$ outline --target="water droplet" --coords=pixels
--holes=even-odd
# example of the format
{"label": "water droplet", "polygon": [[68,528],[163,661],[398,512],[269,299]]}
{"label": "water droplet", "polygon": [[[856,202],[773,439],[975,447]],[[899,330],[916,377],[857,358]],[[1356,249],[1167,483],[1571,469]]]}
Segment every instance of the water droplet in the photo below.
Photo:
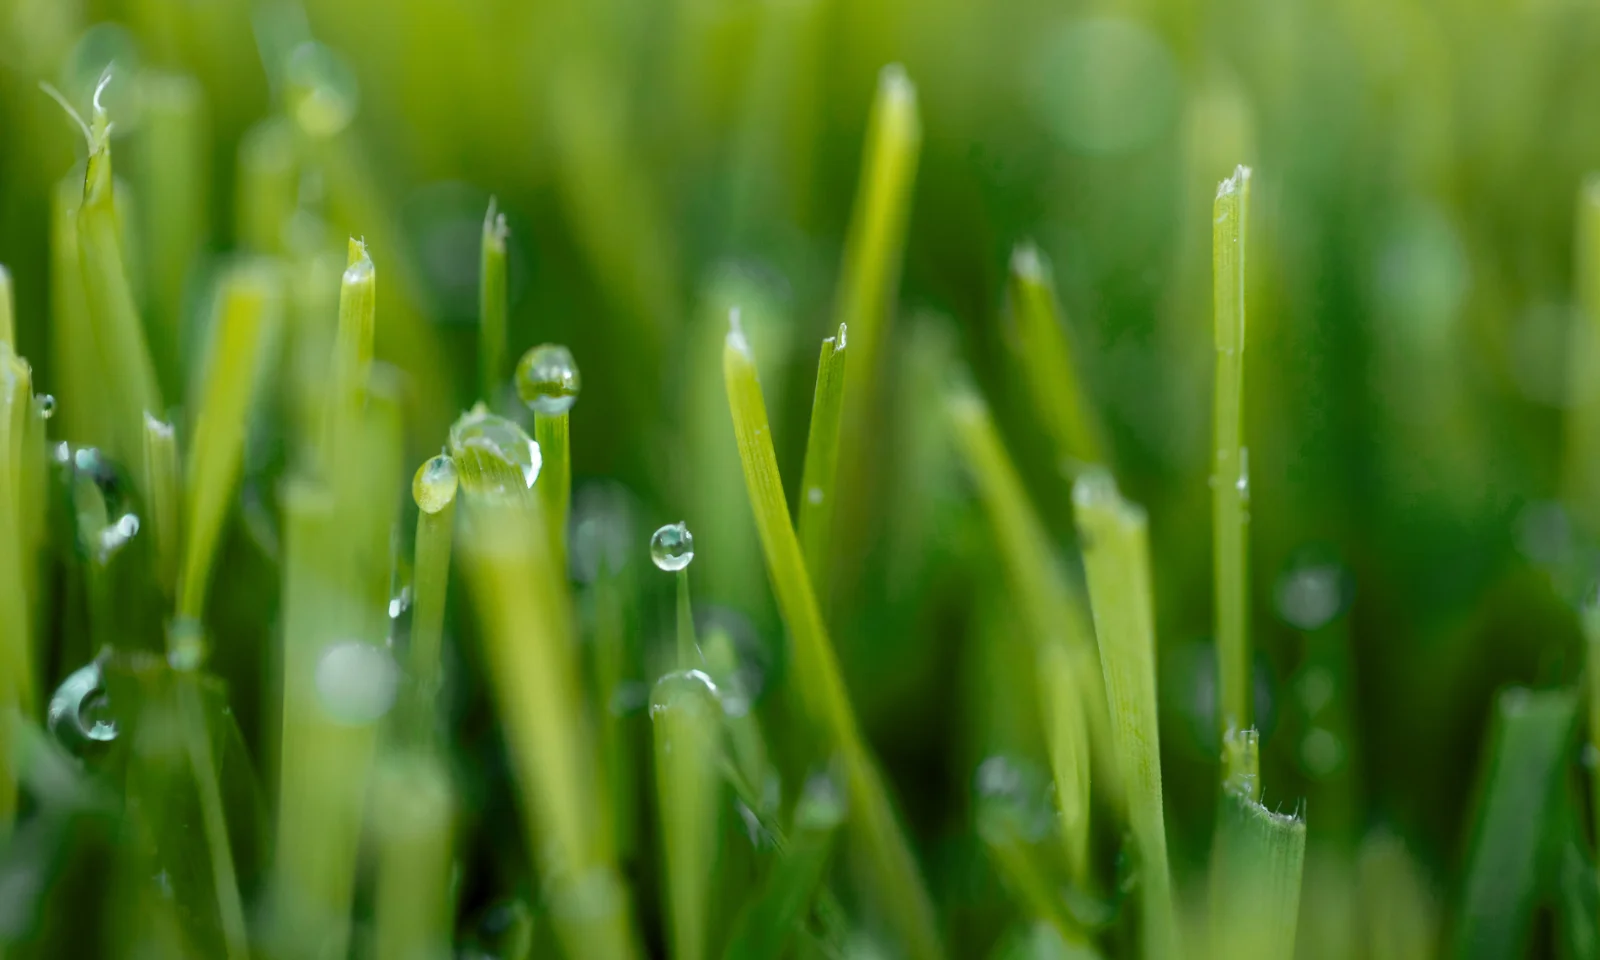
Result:
{"label": "water droplet", "polygon": [[469,925],[463,937],[462,960],[510,960],[528,956],[531,950],[533,935],[533,920],[531,911],[527,904],[517,899],[507,898],[495,901],[486,906]]}
{"label": "water droplet", "polygon": [[581,388],[581,378],[571,353],[565,346],[554,344],[542,344],[531,349],[523,355],[516,368],[515,381],[517,392],[523,403],[537,413],[552,415],[568,412],[575,403]]}
{"label": "water droplet", "polygon": [[436,514],[452,503],[458,490],[459,478],[455,462],[447,454],[441,453],[422,464],[415,473],[412,490],[414,499],[419,509],[428,514]]}
{"label": "water droplet", "polygon": [[846,816],[847,806],[844,788],[838,778],[826,772],[812,774],[807,780],[795,809],[794,817],[797,828],[805,830],[825,830],[838,826]]}
{"label": "water droplet", "polygon": [[34,407],[35,415],[41,420],[49,420],[54,414],[56,407],[56,401],[52,394],[42,394],[34,396]]}
{"label": "water droplet", "polygon": [[68,676],[52,695],[47,710],[47,728],[62,746],[75,755],[80,755],[115,740],[119,731],[105,691],[101,667],[98,662],[91,662]]}
{"label": "water droplet", "polygon": [[712,710],[721,713],[720,694],[712,678],[700,669],[673,671],[660,678],[651,693],[650,715],[653,720],[670,711],[685,710]]}
{"label": "water droplet", "polygon": [[386,714],[394,702],[399,682],[399,669],[390,652],[383,647],[355,640],[334,643],[324,650],[316,667],[315,684],[322,707],[335,721],[354,726],[374,722]]}
{"label": "water droplet", "polygon": [[814,504],[822,504],[824,497],[824,492],[822,488],[814,486],[807,491],[807,497],[810,503]]}
{"label": "water droplet", "polygon": [[409,609],[412,599],[412,589],[408,584],[399,588],[398,592],[389,600],[388,615],[391,620],[398,619]]}
{"label": "water droplet", "polygon": [[1317,564],[1296,567],[1288,571],[1281,577],[1277,587],[1277,604],[1279,613],[1286,622],[1302,630],[1310,631],[1320,628],[1334,619],[1344,607],[1343,573],[1340,567],[1332,564]]}
{"label": "water droplet", "polygon": [[686,525],[681,522],[665,525],[656,530],[650,541],[650,549],[652,560],[660,570],[672,572],[682,570],[688,566],[694,557],[693,537]]}
{"label": "water droplet", "polygon": [[1305,670],[1298,682],[1298,691],[1301,703],[1308,716],[1314,717],[1332,702],[1336,691],[1333,675],[1325,668],[1313,666]]}
{"label": "water droplet", "polygon": [[98,558],[102,564],[106,563],[132,539],[139,532],[140,522],[136,515],[129,513],[121,516],[101,531]]}
{"label": "water droplet", "polygon": [[1311,776],[1319,778],[1330,776],[1338,771],[1342,764],[1346,753],[1344,744],[1333,732],[1321,727],[1314,727],[1303,738],[1300,747],[1301,760],[1306,770]]}
{"label": "water droplet", "polygon": [[1039,767],[1011,757],[993,755],[978,766],[975,781],[978,797],[979,832],[990,835],[998,834],[1032,841],[1043,839],[1054,829],[1056,820],[1050,793],[1049,779]]}
{"label": "water droplet", "polygon": [[590,584],[598,577],[602,563],[614,575],[626,566],[634,551],[636,509],[634,499],[626,488],[617,483],[604,482],[585,485],[578,493],[575,501],[571,552],[572,570],[577,579]]}
{"label": "water droplet", "polygon": [[104,566],[139,532],[139,519],[133,510],[129,484],[121,468],[94,447],[70,447],[64,444],[56,448],[55,462],[65,471],[65,480],[69,493],[78,544],[83,555]]}
{"label": "water droplet", "polygon": [[450,454],[458,471],[460,484],[473,493],[504,495],[532,488],[540,472],[542,460],[538,444],[516,423],[488,412],[484,404],[480,403],[452,424],[449,439]]}
{"label": "water droplet", "polygon": [[1235,482],[1235,488],[1241,500],[1248,503],[1250,491],[1249,476],[1249,467],[1248,448],[1241,447],[1240,451],[1239,466],[1239,474]]}
{"label": "water droplet", "polygon": [[286,68],[286,100],[290,114],[304,132],[314,137],[323,138],[334,136],[346,128],[355,115],[359,100],[358,85],[355,75],[340,57],[322,44],[311,41],[297,46],[289,56]]}

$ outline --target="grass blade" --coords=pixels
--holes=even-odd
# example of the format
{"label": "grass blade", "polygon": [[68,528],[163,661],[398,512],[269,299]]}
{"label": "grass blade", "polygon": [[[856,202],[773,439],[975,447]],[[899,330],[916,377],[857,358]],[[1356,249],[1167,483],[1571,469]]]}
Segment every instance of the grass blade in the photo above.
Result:
{"label": "grass blade", "polygon": [[810,779],[795,809],[794,824],[782,854],[773,866],[762,887],[734,925],[724,957],[728,960],[760,960],[780,956],[804,919],[822,886],[836,836],[845,816],[845,805],[838,786],[824,774]]}
{"label": "grass blade", "polygon": [[483,401],[492,405],[505,375],[505,360],[507,345],[507,279],[506,250],[509,231],[504,214],[498,211],[495,199],[491,198],[484,222],[481,241],[479,287],[479,396]]}
{"label": "grass blade", "polygon": [[414,598],[412,611],[408,671],[415,696],[413,721],[419,734],[432,734],[436,727],[434,716],[437,699],[442,688],[441,657],[444,620],[451,559],[455,504],[459,481],[455,462],[446,454],[441,454],[420,465],[413,479],[413,497],[419,509],[413,559]]}
{"label": "grass blade", "polygon": [[543,462],[540,482],[537,487],[553,554],[553,565],[564,577],[567,566],[566,538],[571,485],[570,421],[568,411],[553,414],[536,412],[534,416],[535,438],[539,445]]}
{"label": "grass blade", "polygon": [[1172,896],[1164,822],[1155,675],[1155,642],[1146,515],[1142,509],[1122,498],[1109,474],[1097,470],[1080,476],[1074,485],[1073,500],[1085,549],[1085,563],[1112,727],[1112,739],[1126,788],[1129,824],[1139,856],[1142,891],[1141,927],[1144,956],[1151,958],[1177,957],[1179,945]]}
{"label": "grass blade", "polygon": [[448,776],[436,761],[422,756],[407,756],[387,762],[379,771],[375,783],[376,807],[372,813],[378,839],[378,876],[375,908],[375,956],[392,960],[443,960],[449,956],[453,908],[451,900],[451,858],[452,802]]}
{"label": "grass blade", "polygon": [[913,958],[942,957],[932,909],[910,849],[895,820],[884,786],[862,743],[787,507],[755,363],[735,316],[724,347],[724,378],[751,505],[782,618],[790,633],[793,674],[810,721],[824,732],[843,759],[856,836],[866,846],[874,880],[902,945]]}
{"label": "grass blade", "polygon": [[825,338],[822,342],[804,464],[799,505],[799,534],[811,582],[825,594],[817,599],[825,608],[826,574],[835,496],[839,438],[845,390],[847,329],[842,323],[835,337]]}
{"label": "grass blade", "polygon": [[147,412],[145,418],[143,469],[143,486],[146,493],[148,523],[156,543],[156,578],[169,602],[175,596],[182,542],[182,496],[180,488],[177,445],[174,427]]}
{"label": "grass blade", "polygon": [[51,356],[55,359],[56,387],[61,405],[60,428],[65,439],[80,443],[108,443],[109,437],[105,421],[107,383],[100,371],[99,350],[84,348],[95,341],[80,258],[78,215],[82,194],[82,181],[69,175],[57,185],[52,198],[50,253]]}
{"label": "grass blade", "polygon": [[13,282],[10,272],[4,264],[0,264],[0,341],[16,350],[15,299]]}
{"label": "grass blade", "polygon": [[1472,831],[1452,953],[1463,960],[1520,956],[1526,948],[1539,887],[1547,865],[1541,862],[1545,847],[1541,842],[1547,818],[1560,798],[1577,705],[1576,694],[1565,690],[1531,691],[1515,687],[1500,694],[1496,702],[1484,790]]}
{"label": "grass blade", "polygon": [[1059,310],[1050,265],[1035,245],[1027,243],[1017,246],[1010,261],[1009,292],[1012,317],[1015,324],[1014,352],[1036,410],[1043,419],[1046,432],[1054,443],[1062,471],[1071,477],[1086,465],[1106,465],[1101,434],[1078,373],[1065,325]]}
{"label": "grass blade", "polygon": [[1253,729],[1231,733],[1224,745],[1224,766],[1229,775],[1219,803],[1210,879],[1212,958],[1266,960],[1293,955],[1305,855],[1306,826],[1303,817],[1275,814],[1260,804],[1259,737]]}
{"label": "grass blade", "polygon": [[300,172],[296,157],[293,129],[287,119],[274,116],[257,124],[243,136],[239,149],[235,210],[235,239],[243,250],[260,255],[278,255],[286,252],[286,229],[298,205]]}
{"label": "grass blade", "polygon": [[1091,812],[1090,744],[1083,704],[1071,659],[1061,644],[1046,644],[1037,648],[1037,669],[1040,703],[1045,721],[1045,736],[1055,788],[1055,800],[1059,817],[1070,879],[1081,889],[1088,888],[1089,872]]}
{"label": "grass blade", "polygon": [[1220,187],[1214,204],[1213,253],[1216,366],[1213,418],[1214,434],[1212,473],[1216,624],[1220,684],[1221,734],[1248,728],[1251,723],[1248,564],[1248,465],[1242,439],[1243,387],[1243,355],[1246,342],[1245,315],[1245,259],[1251,171],[1242,165]]}
{"label": "grass blade", "polygon": [[723,706],[715,684],[700,670],[681,669],[658,680],[652,694],[650,711],[653,731],[656,783],[661,826],[671,949],[673,960],[698,960],[707,956],[709,943],[710,888],[716,864],[721,783],[717,766],[722,757],[721,725]]}
{"label": "grass blade", "polygon": [[348,451],[348,441],[357,423],[372,361],[375,330],[375,307],[376,273],[365,244],[352,238],[348,246],[347,267],[342,276],[338,321],[323,432],[322,465],[334,475],[342,473],[341,451]]}
{"label": "grass blade", "polygon": [[14,354],[9,344],[0,345],[0,431],[0,738],[0,803],[0,839],[8,838],[17,811],[17,766],[11,727],[36,711],[37,699],[31,609],[25,569],[29,559],[23,525],[29,505],[23,495],[25,439],[32,410],[31,369]]}
{"label": "grass blade", "polygon": [[1568,381],[1572,395],[1565,421],[1563,484],[1566,503],[1588,536],[1600,534],[1600,446],[1600,368],[1600,174],[1591,174],[1581,189],[1577,203],[1575,251],[1576,298],[1579,311],[1570,345]]}

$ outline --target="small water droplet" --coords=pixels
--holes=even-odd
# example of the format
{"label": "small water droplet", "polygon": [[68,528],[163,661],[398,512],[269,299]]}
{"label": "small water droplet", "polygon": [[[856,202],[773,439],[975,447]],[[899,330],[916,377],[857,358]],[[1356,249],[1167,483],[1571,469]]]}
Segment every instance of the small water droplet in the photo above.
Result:
{"label": "small water droplet", "polygon": [[1248,503],[1250,490],[1248,460],[1249,448],[1240,448],[1239,474],[1235,482],[1235,488],[1241,500]]}
{"label": "small water droplet", "polygon": [[414,475],[412,491],[414,499],[419,509],[428,514],[436,514],[453,502],[458,489],[459,477],[455,462],[449,455],[442,453],[422,463]]}
{"label": "small water droplet", "polygon": [[1325,667],[1311,667],[1305,670],[1298,683],[1298,690],[1302,706],[1309,717],[1314,717],[1332,702],[1335,692],[1335,684],[1333,676]]}
{"label": "small water droplet", "polygon": [[327,47],[312,40],[295,47],[286,64],[286,100],[290,114],[305,133],[318,138],[332,137],[345,129],[354,117],[359,99],[356,76],[340,57]]}
{"label": "small water droplet", "polygon": [[1312,777],[1323,778],[1336,773],[1341,766],[1345,757],[1345,746],[1339,737],[1327,729],[1320,727],[1313,727],[1303,738],[1300,747],[1301,759],[1306,770]]}
{"label": "small water droplet", "polygon": [[813,486],[807,490],[807,497],[810,503],[814,504],[822,504],[824,497],[824,492],[821,487]]}
{"label": "small water droplet", "polygon": [[543,460],[539,447],[518,424],[491,413],[480,403],[463,415],[451,427],[449,440],[450,454],[458,471],[460,484],[473,493],[505,495],[534,487]]}
{"label": "small water droplet", "polygon": [[137,535],[140,529],[140,521],[136,515],[127,512],[101,531],[98,558],[102,565],[106,563],[130,541]]}
{"label": "small water droplet", "polygon": [[794,817],[797,828],[808,830],[826,830],[837,826],[844,820],[847,810],[845,791],[839,779],[828,772],[813,773],[807,780],[795,809]]}
{"label": "small water droplet", "polygon": [[104,688],[102,669],[99,662],[92,662],[71,673],[52,695],[47,710],[46,727],[62,746],[75,755],[81,756],[116,739],[119,730]]}
{"label": "small water droplet", "polygon": [[534,412],[551,415],[567,412],[576,403],[581,387],[580,373],[568,348],[558,344],[542,344],[531,349],[523,355],[516,368],[515,381],[517,392],[523,403]]}
{"label": "small water droplet", "polygon": [[316,666],[315,683],[322,708],[336,721],[353,726],[371,723],[383,717],[394,703],[399,681],[399,671],[392,655],[386,648],[352,639],[331,644],[323,652]]}
{"label": "small water droplet", "polygon": [[1332,564],[1317,564],[1296,567],[1286,572],[1280,579],[1277,589],[1277,605],[1280,616],[1291,625],[1306,631],[1316,630],[1333,620],[1344,607],[1343,573],[1341,568]]}
{"label": "small water droplet", "polygon": [[659,679],[651,693],[650,702],[650,714],[653,721],[669,712],[680,710],[714,710],[720,714],[720,692],[710,676],[697,668],[670,672]]}
{"label": "small water droplet", "polygon": [[992,756],[981,763],[976,772],[975,783],[978,795],[978,816],[980,832],[991,835],[997,834],[1034,841],[1044,838],[1055,828],[1056,819],[1047,776],[1035,765],[1007,756]]}
{"label": "small water droplet", "polygon": [[56,400],[52,394],[42,394],[34,396],[34,407],[35,415],[41,420],[49,420],[54,414],[56,407]]}
{"label": "small water droplet", "polygon": [[686,525],[681,522],[665,525],[656,530],[650,541],[650,549],[652,560],[659,569],[670,572],[682,570],[688,566],[694,557],[694,546],[693,537]]}
{"label": "small water droplet", "polygon": [[409,609],[412,599],[412,591],[410,585],[400,587],[397,593],[389,600],[388,615],[391,620],[398,619]]}

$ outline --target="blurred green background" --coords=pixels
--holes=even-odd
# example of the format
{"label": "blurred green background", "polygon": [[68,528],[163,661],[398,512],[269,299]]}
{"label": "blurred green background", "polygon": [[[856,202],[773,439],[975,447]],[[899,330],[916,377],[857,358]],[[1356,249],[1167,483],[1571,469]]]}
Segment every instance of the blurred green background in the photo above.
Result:
{"label": "blurred green background", "polygon": [[[634,618],[646,647],[671,636],[671,585],[643,562],[649,530],[681,518],[697,533],[696,598],[702,613],[747,625],[751,654],[779,680],[783,638],[754,546],[723,398],[718,354],[728,306],[740,304],[752,324],[781,462],[792,491],[798,482],[816,345],[836,324],[833,305],[873,93],[883,66],[899,62],[916,86],[923,134],[868,475],[831,592],[834,638],[868,735],[885,764],[959,956],[986,950],[1008,913],[973,831],[973,771],[986,755],[1037,752],[1028,681],[992,651],[1019,630],[987,528],[939,419],[946,359],[960,358],[988,397],[1037,506],[1070,556],[1069,489],[1024,391],[1008,332],[1005,280],[1013,247],[1031,239],[1050,259],[1083,380],[1104,425],[1119,483],[1151,512],[1168,825],[1180,889],[1202,877],[1217,781],[1209,491],[1211,329],[1209,212],[1216,183],[1242,161],[1255,167],[1247,400],[1256,684],[1269,804],[1305,800],[1310,836],[1301,937],[1307,956],[1362,956],[1357,852],[1396,836],[1446,917],[1458,891],[1494,691],[1572,684],[1583,668],[1573,603],[1596,531],[1559,499],[1571,339],[1582,326],[1573,219],[1585,173],[1600,166],[1600,7],[1577,0],[1249,0],[1079,3],[1030,0],[594,0],[590,2],[129,0],[0,0],[0,258],[15,275],[20,347],[70,432],[74,398],[56,371],[48,240],[51,190],[84,154],[78,130],[37,87],[48,80],[82,111],[105,64],[116,64],[107,98],[139,256],[167,251],[152,211],[186,210],[193,256],[150,266],[140,292],[169,397],[180,396],[205,336],[212,277],[239,250],[301,239],[248,236],[239,169],[276,110],[314,135],[315,152],[286,181],[311,246],[348,234],[366,238],[380,273],[377,355],[402,373],[409,463],[436,451],[453,416],[475,399],[478,237],[491,194],[510,220],[510,357],[545,340],[569,344],[584,375],[572,422],[577,578],[583,582],[584,519],[619,535],[644,593]],[[239,637],[217,667],[234,684],[247,741],[260,737],[253,674],[273,622],[272,491],[287,456],[266,430],[247,455],[243,499],[212,594],[213,619]],[[482,845],[509,816],[488,707],[470,680],[457,705],[466,808]],[[154,135],[161,75],[197,79],[203,120],[176,200]],[[494,882],[467,880],[469,903]]]}

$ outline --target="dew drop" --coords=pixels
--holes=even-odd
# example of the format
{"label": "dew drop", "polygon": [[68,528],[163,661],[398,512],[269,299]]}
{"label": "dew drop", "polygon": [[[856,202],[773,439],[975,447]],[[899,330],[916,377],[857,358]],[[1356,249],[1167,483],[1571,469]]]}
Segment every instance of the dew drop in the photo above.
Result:
{"label": "dew drop", "polygon": [[821,487],[813,486],[807,490],[807,499],[812,505],[817,505],[823,502],[825,494]]}
{"label": "dew drop", "polygon": [[34,407],[35,415],[41,420],[49,420],[53,416],[56,406],[56,401],[52,394],[41,394],[34,397]]}
{"label": "dew drop", "polygon": [[1049,778],[1036,766],[1007,756],[992,756],[982,762],[976,771],[975,782],[978,799],[979,832],[989,837],[1018,837],[1030,841],[1041,840],[1053,830],[1056,821],[1049,789]]}
{"label": "dew drop", "polygon": [[354,117],[359,99],[357,82],[354,74],[345,62],[329,48],[313,41],[308,41],[295,48],[289,56],[286,71],[286,99],[290,115],[305,133],[318,138],[332,137],[345,129]]}
{"label": "dew drop", "polygon": [[655,565],[663,571],[673,572],[685,569],[694,558],[694,544],[693,537],[686,524],[681,522],[665,525],[656,530],[650,541],[651,558]]}
{"label": "dew drop", "polygon": [[1315,778],[1322,778],[1330,776],[1337,772],[1342,765],[1346,753],[1344,744],[1338,736],[1323,727],[1314,727],[1304,737],[1300,746],[1300,755],[1306,771]]}
{"label": "dew drop", "polygon": [[179,618],[170,627],[167,660],[172,669],[182,672],[187,672],[199,669],[205,658],[204,634],[199,622],[191,618]]}
{"label": "dew drop", "polygon": [[524,404],[536,413],[554,415],[569,411],[577,400],[581,387],[580,373],[568,348],[558,344],[542,344],[531,349],[523,355],[516,368],[515,383],[518,394]]}
{"label": "dew drop", "polygon": [[352,726],[368,724],[382,718],[394,703],[399,681],[399,671],[391,653],[386,648],[359,641],[351,640],[334,643],[323,651],[315,670],[315,685],[322,708],[334,720]]}
{"label": "dew drop", "polygon": [[480,403],[452,424],[449,437],[449,451],[459,474],[459,481],[469,492],[502,495],[532,488],[538,477],[542,463],[539,446],[514,422],[490,412]]}
{"label": "dew drop", "polygon": [[1280,616],[1291,625],[1305,631],[1315,630],[1332,621],[1342,609],[1345,603],[1342,569],[1332,563],[1297,567],[1288,571],[1280,578],[1276,592],[1277,605]]}
{"label": "dew drop", "polygon": [[650,704],[650,714],[653,721],[670,712],[681,711],[714,711],[720,714],[720,692],[710,676],[697,668],[669,673],[659,679],[651,693]]}
{"label": "dew drop", "polygon": [[804,830],[825,830],[838,826],[845,818],[847,807],[844,790],[838,778],[826,772],[812,774],[806,781],[796,806],[794,816],[797,827]]}
{"label": "dew drop", "polygon": [[75,755],[81,756],[116,739],[119,732],[104,686],[102,669],[98,662],[92,662],[71,673],[52,695],[47,709],[46,722],[48,730],[64,748]]}
{"label": "dew drop", "polygon": [[441,453],[422,464],[415,473],[412,490],[414,499],[419,509],[428,514],[437,514],[454,501],[459,483],[459,475],[454,461],[449,455]]}

